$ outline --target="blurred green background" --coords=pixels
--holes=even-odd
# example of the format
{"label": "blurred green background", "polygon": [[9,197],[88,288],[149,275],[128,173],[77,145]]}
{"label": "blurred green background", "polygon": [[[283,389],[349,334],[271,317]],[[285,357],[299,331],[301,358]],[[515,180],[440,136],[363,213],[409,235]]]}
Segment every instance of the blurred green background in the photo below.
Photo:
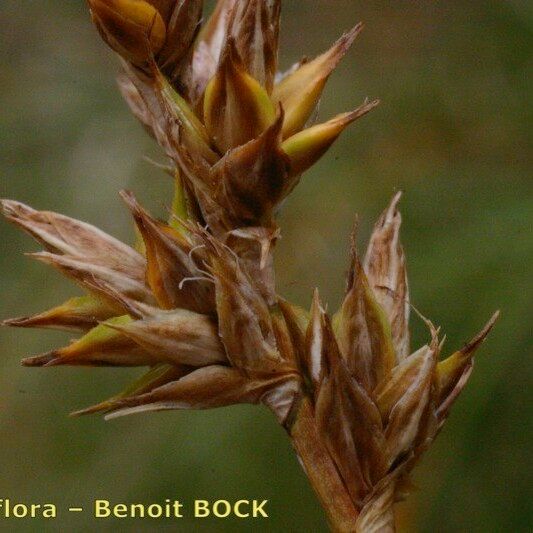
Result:
{"label": "blurred green background", "polygon": [[[300,0],[285,2],[282,66],[321,51],[356,21],[364,20],[366,29],[331,81],[320,108],[321,118],[352,108],[368,96],[379,96],[383,103],[371,116],[356,124],[304,180],[286,205],[280,219],[283,232],[277,259],[280,292],[307,307],[313,287],[318,285],[331,310],[337,307],[342,294],[347,257],[347,238],[356,212],[360,215],[361,246],[377,216],[397,189],[403,189],[404,243],[407,251],[413,303],[448,334],[448,351],[459,346],[479,330],[495,309],[502,308],[502,319],[481,352],[471,383],[455,408],[448,425],[416,473],[417,492],[401,508],[406,532],[514,532],[531,530],[531,429],[527,393],[531,388],[530,354],[533,292],[531,270],[533,213],[528,136],[531,128],[530,81],[533,11],[526,0],[425,2],[419,1]],[[104,423],[101,418],[69,419],[67,413],[115,393],[137,372],[133,370],[22,369],[18,358],[67,343],[69,336],[58,332],[0,330],[0,499],[88,506],[98,496],[117,502],[150,502],[172,497],[184,500],[257,498],[271,500],[269,521],[216,521],[94,522],[88,514],[61,517],[58,522],[0,521],[0,531],[325,531],[325,520],[284,435],[266,410],[245,406],[210,412],[165,413]],[[146,205],[162,215],[170,200],[170,180],[141,159],[144,154],[162,160],[160,153],[129,114],[113,84],[117,61],[96,36],[83,1],[3,0],[0,5],[0,195],[85,219],[126,240],[132,238],[131,222],[116,193],[122,187],[132,188]],[[2,221],[0,228],[1,317],[24,315],[58,303],[77,290],[70,283],[21,254],[38,249],[27,237]],[[426,342],[424,327],[414,319],[414,341]]]}

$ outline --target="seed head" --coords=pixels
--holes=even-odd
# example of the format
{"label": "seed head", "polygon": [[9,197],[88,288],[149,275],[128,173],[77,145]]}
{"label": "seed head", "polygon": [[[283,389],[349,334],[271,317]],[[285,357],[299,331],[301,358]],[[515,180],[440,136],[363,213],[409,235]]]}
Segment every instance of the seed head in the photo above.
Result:
{"label": "seed head", "polygon": [[77,414],[104,412],[108,418],[150,411],[213,408],[239,403],[266,404],[291,436],[305,468],[336,530],[363,533],[394,530],[393,503],[405,495],[411,469],[436,437],[472,370],[473,356],[494,325],[497,313],[472,341],[442,361],[440,332],[428,321],[427,345],[411,352],[409,329],[410,305],[405,255],[400,240],[399,193],[375,225],[364,260],[359,257],[353,236],[346,294],[339,310],[330,318],[316,290],[309,312],[283,299],[276,291],[273,255],[280,233],[275,216],[303,174],[325,154],[345,128],[377,106],[377,99],[319,124],[309,124],[327,81],[362,29],[359,23],[317,59],[301,61],[286,74],[278,74],[280,0],[219,0],[213,13],[201,27],[201,0],[88,0],[94,22],[106,43],[120,56],[119,87],[132,112],[165,152],[176,189],[169,219],[162,221],[149,214],[129,191],[121,194],[134,219],[138,237],[134,247],[124,244],[93,226],[53,212],[38,211],[15,201],[2,200],[3,214],[45,247],[30,256],[61,271],[86,293],[35,316],[6,320],[3,325],[78,330],[82,336],[63,348],[22,361],[33,367],[67,365],[148,367],[148,371],[124,391]]}

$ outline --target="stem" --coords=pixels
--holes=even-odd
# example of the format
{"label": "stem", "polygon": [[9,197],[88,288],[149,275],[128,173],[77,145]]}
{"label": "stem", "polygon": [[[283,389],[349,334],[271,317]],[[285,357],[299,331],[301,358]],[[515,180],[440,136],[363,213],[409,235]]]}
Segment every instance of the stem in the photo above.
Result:
{"label": "stem", "polygon": [[294,423],[289,431],[294,447],[312,486],[327,515],[333,531],[340,533],[355,533],[358,513],[350,497],[342,479],[329,453],[319,437],[312,407],[308,398],[302,401]]}

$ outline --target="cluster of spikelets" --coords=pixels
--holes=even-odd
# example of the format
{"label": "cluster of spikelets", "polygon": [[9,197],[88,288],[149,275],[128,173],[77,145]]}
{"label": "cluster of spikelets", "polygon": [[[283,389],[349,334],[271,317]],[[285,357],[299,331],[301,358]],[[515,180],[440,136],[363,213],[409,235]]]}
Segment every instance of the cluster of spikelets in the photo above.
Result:
{"label": "cluster of spikelets", "polygon": [[394,530],[392,506],[408,488],[407,477],[415,462],[436,436],[472,370],[473,356],[495,322],[496,315],[479,335],[450,357],[440,361],[441,342],[437,331],[429,322],[430,342],[415,352],[410,353],[408,322],[410,308],[404,255],[399,239],[398,194],[376,224],[363,260],[353,245],[346,297],[339,311],[330,319],[316,293],[309,313],[276,295],[272,255],[279,233],[274,214],[305,171],[323,155],[347,125],[374,108],[374,101],[319,125],[310,125],[325,83],[358,34],[360,25],[342,36],[328,51],[312,60],[303,60],[283,75],[277,70],[280,0],[221,0],[203,26],[201,0],[89,0],[93,20],[105,41],[121,56],[122,68],[118,84],[133,113],[165,150],[177,188],[168,223],[155,219],[140,206],[129,191],[121,194],[133,215],[140,238],[134,247],[127,246],[92,226],[53,212],[37,211],[15,201],[2,201],[4,215],[40,241],[47,250],[31,256],[58,269],[88,293],[44,313],[4,322],[9,326],[54,328],[81,331],[83,336],[64,348],[24,360],[26,366],[84,365],[149,367],[149,371],[123,393],[79,413],[105,412],[108,417],[147,411],[218,407],[238,403],[261,403],[269,407],[294,440],[296,450],[336,529],[365,532]]}

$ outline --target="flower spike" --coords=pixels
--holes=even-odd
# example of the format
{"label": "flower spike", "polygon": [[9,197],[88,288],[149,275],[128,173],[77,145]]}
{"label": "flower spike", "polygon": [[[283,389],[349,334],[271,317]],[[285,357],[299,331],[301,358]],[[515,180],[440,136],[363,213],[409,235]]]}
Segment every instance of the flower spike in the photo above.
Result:
{"label": "flower spike", "polygon": [[167,156],[169,165],[159,165],[173,180],[175,195],[165,200],[164,222],[148,213],[128,190],[120,193],[135,221],[137,245],[128,246],[89,224],[52,212],[36,210],[13,200],[0,201],[3,216],[44,245],[44,251],[30,255],[73,279],[87,293],[37,315],[1,321],[2,326],[55,328],[82,332],[80,337],[64,347],[21,361],[30,367],[81,366],[148,367],[127,389],[73,415],[105,413],[106,419],[165,410],[204,409],[247,403],[266,405],[287,433],[335,531],[346,533],[394,532],[394,504],[410,492],[410,473],[441,430],[452,407],[471,375],[474,355],[496,323],[497,313],[473,340],[441,362],[439,330],[424,318],[431,335],[426,345],[411,352],[409,328],[410,302],[405,254],[400,239],[399,192],[374,226],[364,261],[359,256],[352,238],[348,287],[339,311],[332,318],[315,290],[310,312],[280,296],[276,288],[274,250],[282,235],[276,215],[304,172],[324,155],[347,126],[376,107],[377,99],[322,123],[306,127],[320,99],[326,83],[363,28],[359,23],[324,53],[311,61],[302,61],[284,75],[277,73],[281,0],[220,0],[201,28],[202,0],[88,0],[94,23],[107,44],[120,56],[119,88],[131,110]]}

